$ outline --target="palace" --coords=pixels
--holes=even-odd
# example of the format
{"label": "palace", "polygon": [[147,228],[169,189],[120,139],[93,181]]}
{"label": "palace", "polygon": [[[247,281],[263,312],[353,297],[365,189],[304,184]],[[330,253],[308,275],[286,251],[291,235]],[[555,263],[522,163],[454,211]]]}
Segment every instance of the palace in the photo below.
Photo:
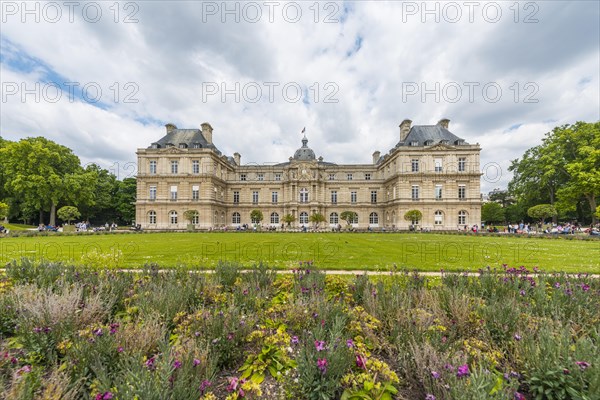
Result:
{"label": "palace", "polygon": [[[149,147],[137,150],[138,160],[136,222],[147,230],[186,230],[191,223],[197,229],[236,228],[246,224],[251,225],[251,211],[257,209],[264,214],[262,225],[281,228],[285,214],[295,215],[294,227],[309,226],[309,215],[317,213],[324,215],[330,227],[346,224],[339,218],[343,211],[355,211],[358,217],[351,223],[355,228],[379,230],[407,230],[413,224],[432,230],[455,230],[480,224],[481,201],[480,194],[480,144],[469,144],[449,131],[449,120],[443,119],[435,125],[412,125],[412,121],[406,119],[400,124],[399,141],[387,154],[373,152],[371,164],[335,164],[316,157],[305,135],[300,147],[288,161],[268,166],[242,164],[239,152],[230,157],[222,154],[213,143],[213,129],[209,123],[203,123],[200,129],[179,129],[173,124],[166,124],[166,135]],[[421,210],[423,217],[421,221],[405,221],[404,214],[410,210]],[[183,218],[187,210],[198,211],[190,221]]]}

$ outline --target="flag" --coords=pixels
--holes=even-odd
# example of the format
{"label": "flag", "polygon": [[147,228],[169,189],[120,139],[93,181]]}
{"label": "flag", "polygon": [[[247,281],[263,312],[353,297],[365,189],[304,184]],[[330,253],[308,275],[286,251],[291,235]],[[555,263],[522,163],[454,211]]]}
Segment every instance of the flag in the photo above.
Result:
{"label": "flag", "polygon": [[301,133],[305,133],[306,128],[304,127]]}

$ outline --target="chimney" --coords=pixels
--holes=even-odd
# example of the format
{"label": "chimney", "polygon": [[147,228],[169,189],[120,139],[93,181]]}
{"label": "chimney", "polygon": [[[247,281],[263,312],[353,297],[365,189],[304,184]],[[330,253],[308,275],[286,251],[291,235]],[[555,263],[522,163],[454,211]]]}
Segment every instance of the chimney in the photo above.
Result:
{"label": "chimney", "polygon": [[373,164],[377,164],[378,161],[380,157],[380,151],[375,151],[372,156],[373,156]]}
{"label": "chimney", "polygon": [[443,128],[448,129],[449,124],[450,120],[448,119],[441,119],[438,123],[438,125],[442,126]]}
{"label": "chimney", "polygon": [[174,125],[175,124],[170,123],[168,123],[165,125],[167,134],[171,133],[174,130],[178,128]]}
{"label": "chimney", "polygon": [[212,136],[213,129],[211,125],[207,122],[201,124],[202,132],[203,135],[206,140],[209,144],[212,144],[213,143]]}
{"label": "chimney", "polygon": [[400,142],[404,142],[411,128],[412,121],[408,119],[406,119],[399,125],[400,129]]}
{"label": "chimney", "polygon": [[239,166],[241,165],[241,155],[237,152],[235,152],[234,155],[234,159],[236,164]]}

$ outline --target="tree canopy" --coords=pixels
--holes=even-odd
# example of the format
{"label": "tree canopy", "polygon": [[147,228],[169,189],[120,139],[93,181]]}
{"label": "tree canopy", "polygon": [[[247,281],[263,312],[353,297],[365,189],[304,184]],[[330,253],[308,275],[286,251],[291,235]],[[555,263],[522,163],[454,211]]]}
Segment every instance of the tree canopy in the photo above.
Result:
{"label": "tree canopy", "polygon": [[544,137],[541,145],[528,149],[521,159],[513,160],[509,169],[515,174],[509,185],[509,191],[525,209],[538,204],[549,204],[555,206],[559,215],[584,221],[596,222],[597,199],[600,195],[600,122],[589,123],[578,122],[573,125],[565,125],[556,127]]}
{"label": "tree canopy", "polygon": [[500,223],[505,221],[505,210],[500,203],[493,202],[489,202],[482,205],[481,214],[481,220],[489,224],[496,223]]}
{"label": "tree canopy", "polygon": [[59,209],[58,208],[57,214],[60,219],[64,221],[67,221],[68,224],[70,224],[72,220],[73,220],[80,217],[81,215],[77,207],[71,206],[64,206]]}

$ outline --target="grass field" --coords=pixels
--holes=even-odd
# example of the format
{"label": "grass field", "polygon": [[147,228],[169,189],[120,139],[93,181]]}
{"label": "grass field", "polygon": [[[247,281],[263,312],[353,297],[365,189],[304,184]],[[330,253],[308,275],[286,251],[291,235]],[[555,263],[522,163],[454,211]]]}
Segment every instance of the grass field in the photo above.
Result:
{"label": "grass field", "polygon": [[8,224],[1,224],[7,229],[13,231],[20,231],[38,228],[35,226],[26,225],[20,224],[10,223]]}
{"label": "grass field", "polygon": [[38,259],[69,261],[100,266],[103,262],[112,266],[131,268],[141,267],[146,263],[156,263],[163,267],[182,266],[212,268],[221,260],[241,263],[246,266],[262,261],[275,268],[293,268],[301,261],[313,260],[315,267],[327,269],[368,270],[386,270],[394,266],[424,271],[455,270],[476,270],[485,266],[498,267],[504,264],[555,271],[600,273],[600,241],[507,237],[466,236],[433,234],[415,234],[289,233],[163,233],[17,237],[0,239],[0,262],[5,263],[23,257]]}

